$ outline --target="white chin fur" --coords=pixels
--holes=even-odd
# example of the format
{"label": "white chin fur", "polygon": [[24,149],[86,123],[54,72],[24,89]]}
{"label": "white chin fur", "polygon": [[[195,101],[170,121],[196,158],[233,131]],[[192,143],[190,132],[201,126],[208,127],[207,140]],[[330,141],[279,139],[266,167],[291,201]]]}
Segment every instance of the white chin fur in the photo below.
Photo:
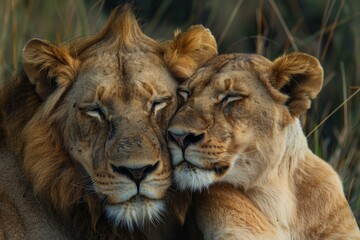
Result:
{"label": "white chin fur", "polygon": [[178,167],[174,171],[174,180],[177,186],[180,190],[184,190],[188,189],[192,191],[200,191],[205,188],[207,188],[213,183],[215,179],[214,174],[213,172],[201,169],[191,169]]}
{"label": "white chin fur", "polygon": [[133,230],[135,226],[142,228],[148,222],[155,223],[161,220],[161,218],[165,210],[164,202],[160,200],[150,200],[146,201],[140,200],[132,202],[127,202],[123,204],[113,205],[109,205],[105,207],[106,215],[112,222],[116,226],[120,225],[130,230]]}

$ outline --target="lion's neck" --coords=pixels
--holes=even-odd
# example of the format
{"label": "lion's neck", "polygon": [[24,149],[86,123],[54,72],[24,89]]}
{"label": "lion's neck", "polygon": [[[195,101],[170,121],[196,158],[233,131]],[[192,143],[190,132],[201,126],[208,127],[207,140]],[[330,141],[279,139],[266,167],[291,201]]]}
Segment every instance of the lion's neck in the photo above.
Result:
{"label": "lion's neck", "polygon": [[[300,163],[305,159],[305,154],[308,149],[307,142],[298,119],[293,124],[287,127],[283,144],[281,155],[274,155],[273,161],[279,163],[272,169],[271,169],[259,179],[254,186],[247,191],[249,196],[256,204],[268,217],[273,223],[281,228],[286,232],[290,230],[289,229],[296,217],[296,200],[295,198],[293,176]],[[269,158],[269,156],[262,156],[265,158]]]}

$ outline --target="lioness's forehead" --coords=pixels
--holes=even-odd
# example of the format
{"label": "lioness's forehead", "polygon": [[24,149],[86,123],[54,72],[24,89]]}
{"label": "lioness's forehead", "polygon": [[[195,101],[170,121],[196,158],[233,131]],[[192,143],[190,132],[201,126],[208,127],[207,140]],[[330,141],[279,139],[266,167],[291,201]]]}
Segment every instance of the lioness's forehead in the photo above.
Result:
{"label": "lioness's forehead", "polygon": [[258,87],[260,83],[259,78],[259,73],[254,67],[260,63],[251,62],[251,58],[244,58],[246,57],[238,58],[234,57],[230,59],[225,59],[221,58],[220,61],[215,61],[207,66],[199,70],[191,79],[187,80],[184,84],[186,86],[194,93],[200,93],[204,91],[204,89],[211,89],[215,92],[220,92],[228,90],[238,90],[249,91],[253,87]]}

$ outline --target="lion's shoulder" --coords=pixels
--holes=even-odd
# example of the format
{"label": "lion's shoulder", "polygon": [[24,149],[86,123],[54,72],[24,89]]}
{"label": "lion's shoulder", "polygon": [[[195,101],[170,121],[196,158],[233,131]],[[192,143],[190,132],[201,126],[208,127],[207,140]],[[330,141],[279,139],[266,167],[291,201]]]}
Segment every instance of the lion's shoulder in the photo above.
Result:
{"label": "lion's shoulder", "polygon": [[23,128],[28,121],[35,113],[38,108],[41,104],[40,100],[36,94],[33,87],[28,81],[27,77],[23,72],[19,72],[16,76],[7,80],[0,88],[0,134],[1,138],[0,143],[11,147],[10,150],[20,156],[23,146],[23,140],[21,136]]}
{"label": "lion's shoulder", "polygon": [[0,239],[71,239],[68,231],[65,227],[65,225],[60,225],[57,219],[48,215],[44,209],[34,197],[20,165],[13,154],[9,152],[6,148],[2,147],[0,149],[0,187]]}

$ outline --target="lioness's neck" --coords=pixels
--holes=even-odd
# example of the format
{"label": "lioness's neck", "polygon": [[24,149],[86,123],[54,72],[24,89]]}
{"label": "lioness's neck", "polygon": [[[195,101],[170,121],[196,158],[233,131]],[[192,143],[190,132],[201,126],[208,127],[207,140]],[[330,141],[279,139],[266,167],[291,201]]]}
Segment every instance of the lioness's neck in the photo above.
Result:
{"label": "lioness's neck", "polygon": [[308,150],[307,142],[298,119],[297,119],[285,129],[285,133],[283,152],[280,156],[275,156],[281,159],[272,159],[275,163],[277,160],[279,164],[273,169],[271,169],[259,179],[255,185],[247,191],[248,195],[268,217],[270,221],[287,231],[288,230],[296,216],[296,206],[293,177],[294,173],[301,163],[305,159],[305,155]]}
{"label": "lioness's neck", "polygon": [[304,134],[299,120],[295,119],[294,123],[293,123],[286,128],[285,139],[285,149],[283,157],[281,162],[279,166],[279,172],[287,174],[291,179],[295,171],[298,167],[301,162],[305,159],[305,155],[308,150],[307,140]]}

